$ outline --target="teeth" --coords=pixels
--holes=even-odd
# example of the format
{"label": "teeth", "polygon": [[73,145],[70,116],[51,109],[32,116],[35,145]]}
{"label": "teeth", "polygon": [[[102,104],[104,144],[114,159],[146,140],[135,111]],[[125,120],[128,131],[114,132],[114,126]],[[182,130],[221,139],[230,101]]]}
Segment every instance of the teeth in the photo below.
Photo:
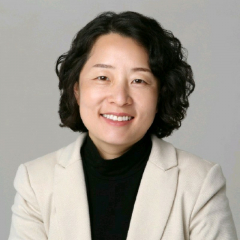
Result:
{"label": "teeth", "polygon": [[128,121],[132,119],[132,117],[126,116],[117,116],[113,115],[103,114],[102,116],[106,118],[110,119],[114,121]]}

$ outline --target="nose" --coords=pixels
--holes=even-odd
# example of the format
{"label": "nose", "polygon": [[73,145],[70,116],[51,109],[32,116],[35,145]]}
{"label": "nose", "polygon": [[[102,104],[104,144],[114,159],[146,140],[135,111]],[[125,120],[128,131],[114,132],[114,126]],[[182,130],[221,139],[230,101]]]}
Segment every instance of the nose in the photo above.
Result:
{"label": "nose", "polygon": [[111,87],[110,92],[108,99],[109,103],[113,103],[119,106],[123,106],[132,104],[133,100],[131,96],[130,95],[129,87],[124,84],[118,84],[116,85]]}

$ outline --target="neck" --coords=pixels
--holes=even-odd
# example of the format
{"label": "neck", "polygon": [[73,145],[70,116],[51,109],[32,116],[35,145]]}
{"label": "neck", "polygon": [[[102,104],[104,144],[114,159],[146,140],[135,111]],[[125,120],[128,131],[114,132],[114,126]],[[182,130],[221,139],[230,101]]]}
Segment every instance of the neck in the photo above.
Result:
{"label": "neck", "polygon": [[97,148],[101,157],[106,160],[109,160],[120,157],[122,155],[130,149],[131,148],[126,148],[119,150],[121,149],[109,148],[109,146],[107,150],[103,148],[99,147],[96,145]]}

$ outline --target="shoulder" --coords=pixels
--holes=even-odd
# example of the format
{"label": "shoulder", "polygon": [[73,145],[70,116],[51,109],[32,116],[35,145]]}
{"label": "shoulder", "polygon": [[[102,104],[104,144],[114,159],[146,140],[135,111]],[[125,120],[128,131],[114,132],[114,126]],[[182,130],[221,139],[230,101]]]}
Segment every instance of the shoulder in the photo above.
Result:
{"label": "shoulder", "polygon": [[151,161],[155,163],[158,167],[166,171],[172,168],[177,167],[179,171],[179,182],[184,183],[190,186],[200,187],[208,176],[212,174],[218,176],[218,179],[221,179],[221,182],[226,180],[225,179],[222,172],[221,166],[217,163],[202,158],[186,151],[179,149],[175,147],[170,143],[156,137],[152,137],[153,146],[152,151],[153,152]]}
{"label": "shoulder", "polygon": [[21,164],[18,168],[14,182],[14,185],[20,184],[25,181],[22,179],[27,179],[31,185],[43,185],[50,184],[53,180],[54,175],[55,167],[58,164],[64,167],[71,163],[80,159],[80,148],[86,134],[80,134],[80,136],[73,142],[66,146],[38,158]]}
{"label": "shoulder", "polygon": [[223,174],[222,169],[220,165],[214,162],[204,159],[186,151],[175,148],[172,144],[160,139],[153,138],[153,151],[155,155],[151,161],[160,168],[166,173],[169,171],[174,170],[178,172],[177,183],[177,199],[185,199],[188,207],[194,208],[194,204],[196,209],[204,205],[211,197],[217,193],[224,196],[226,187],[226,180]]}
{"label": "shoulder", "polygon": [[195,173],[199,173],[197,174],[200,178],[201,175],[205,176],[211,168],[218,165],[217,163],[207,160],[188,152],[177,148],[175,148],[177,160],[178,160],[178,166],[180,171],[184,172],[188,172],[192,174]]}
{"label": "shoulder", "polygon": [[171,211],[172,214],[169,219],[169,223],[166,231],[171,231],[170,222],[174,227],[177,222],[177,218],[181,220],[180,225],[183,226],[187,226],[191,239],[205,239],[209,234],[221,236],[225,236],[224,239],[237,239],[233,220],[227,196],[226,195],[226,180],[224,176],[220,165],[214,162],[202,158],[173,146],[172,144],[160,139],[153,138],[153,149],[155,156],[153,156],[152,163],[163,170],[163,174],[170,177],[174,176],[176,185],[175,199]]}
{"label": "shoulder", "polygon": [[190,169],[194,170],[194,169],[203,171],[203,172],[207,171],[217,163],[211,162],[213,161],[206,160],[193,154],[183,150],[177,148],[170,143],[164,140],[160,139],[155,136],[152,136],[152,144],[153,142],[152,151],[150,157],[152,157],[152,162],[153,162],[165,171],[173,167],[177,166],[182,170],[186,169]]}
{"label": "shoulder", "polygon": [[201,190],[207,192],[202,189],[208,185],[208,189],[214,189],[216,190],[221,188],[226,185],[226,180],[223,174],[221,166],[217,163],[207,160],[185,151],[176,148],[176,153],[178,161],[179,177],[179,184],[182,188],[184,190],[188,192],[195,192],[197,195]]}

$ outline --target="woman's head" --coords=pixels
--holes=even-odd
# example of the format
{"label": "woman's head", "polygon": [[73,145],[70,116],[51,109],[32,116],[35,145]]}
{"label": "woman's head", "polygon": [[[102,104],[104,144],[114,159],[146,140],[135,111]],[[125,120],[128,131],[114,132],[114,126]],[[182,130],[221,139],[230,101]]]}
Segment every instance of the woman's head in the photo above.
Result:
{"label": "woman's head", "polygon": [[[149,127],[148,131],[159,137],[165,137],[170,135],[174,129],[179,128],[189,106],[188,97],[195,87],[191,68],[186,62],[181,44],[178,39],[174,37],[172,33],[162,28],[155,20],[134,12],[125,12],[118,14],[111,12],[107,12],[100,15],[90,22],[82,29],[78,32],[68,52],[60,56],[56,65],[56,71],[60,81],[59,86],[61,93],[59,112],[62,123],[60,126],[71,128],[74,131],[81,131],[83,132],[88,130],[84,124],[79,113],[79,106],[74,91],[74,86],[81,81],[80,75],[86,63],[90,58],[90,54],[97,40],[106,35],[120,36],[124,39],[130,39],[146,51],[149,69],[154,78],[157,82],[157,112],[154,117],[153,122]],[[141,101],[145,101],[144,94]]]}
{"label": "woman's head", "polygon": [[127,149],[142,138],[147,132],[154,120],[157,111],[158,89],[158,82],[150,70],[147,51],[137,42],[131,38],[114,33],[110,33],[101,36],[97,39],[92,48],[88,58],[80,73],[79,81],[74,84],[74,91],[79,107],[80,116],[89,133],[89,135],[97,147],[109,151],[109,147],[121,146],[123,150]]}

